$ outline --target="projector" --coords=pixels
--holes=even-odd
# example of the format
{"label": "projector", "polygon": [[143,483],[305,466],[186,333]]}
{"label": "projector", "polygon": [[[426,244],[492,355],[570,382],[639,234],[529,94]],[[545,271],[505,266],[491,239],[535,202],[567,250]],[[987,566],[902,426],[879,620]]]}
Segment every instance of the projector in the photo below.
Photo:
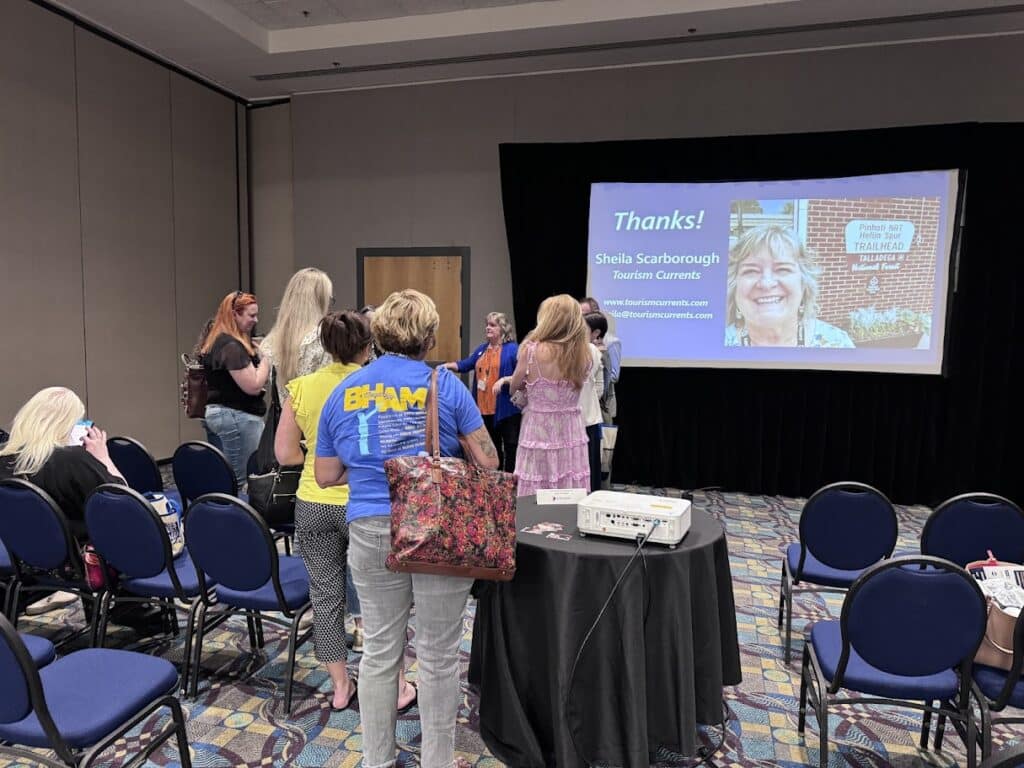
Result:
{"label": "projector", "polygon": [[579,501],[577,507],[577,527],[581,536],[591,534],[633,540],[643,536],[657,523],[648,541],[667,545],[673,549],[688,533],[691,523],[691,501],[684,499],[601,490],[594,492]]}

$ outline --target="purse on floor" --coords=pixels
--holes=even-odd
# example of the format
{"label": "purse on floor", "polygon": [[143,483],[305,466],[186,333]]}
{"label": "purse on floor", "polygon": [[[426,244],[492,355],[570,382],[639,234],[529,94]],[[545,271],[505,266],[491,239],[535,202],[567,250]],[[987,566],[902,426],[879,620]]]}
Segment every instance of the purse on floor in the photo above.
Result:
{"label": "purse on floor", "polygon": [[385,562],[388,570],[504,581],[513,579],[515,568],[517,478],[510,473],[478,467],[463,459],[440,456],[437,386],[437,369],[432,372],[427,400],[426,455],[397,457],[386,460],[384,466],[390,492],[392,549]]}

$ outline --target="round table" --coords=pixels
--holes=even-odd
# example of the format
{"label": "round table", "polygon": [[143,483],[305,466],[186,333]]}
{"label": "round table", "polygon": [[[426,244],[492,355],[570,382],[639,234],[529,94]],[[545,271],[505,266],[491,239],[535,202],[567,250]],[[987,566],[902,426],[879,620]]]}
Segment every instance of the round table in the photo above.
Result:
{"label": "round table", "polygon": [[741,681],[740,662],[730,568],[724,528],[716,519],[693,507],[691,529],[677,548],[648,544],[629,572],[586,645],[570,685],[570,673],[581,644],[613,586],[636,549],[635,542],[578,534],[575,505],[538,505],[534,496],[520,498],[517,510],[517,574],[511,582],[486,582],[478,594],[469,679],[480,688],[480,732],[495,757],[510,766],[580,766],[594,762],[645,768],[659,746],[689,756],[697,751],[697,725],[723,722],[722,688]]}

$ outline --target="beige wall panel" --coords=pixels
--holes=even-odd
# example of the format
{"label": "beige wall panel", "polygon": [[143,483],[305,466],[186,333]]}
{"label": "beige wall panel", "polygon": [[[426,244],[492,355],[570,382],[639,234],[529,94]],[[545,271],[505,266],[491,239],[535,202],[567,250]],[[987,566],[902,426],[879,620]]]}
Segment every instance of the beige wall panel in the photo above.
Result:
{"label": "beige wall panel", "polygon": [[73,24],[24,0],[0,1],[0,281],[0,303],[6,323],[0,338],[0,425],[8,426],[16,410],[35,391],[49,385],[67,385],[86,399],[85,343],[82,328],[82,277],[76,141],[75,87]]}
{"label": "beige wall panel", "polygon": [[356,300],[356,248],[425,245],[412,242],[412,232],[415,171],[414,117],[409,102],[382,91],[368,91],[341,97],[330,95],[299,97],[292,101],[292,121],[294,170],[296,268],[311,266],[322,268],[332,277],[338,308],[353,307]]}
{"label": "beige wall panel", "polygon": [[467,246],[471,249],[470,317],[466,319],[471,345],[482,340],[483,315],[496,309],[511,312],[510,274],[497,176],[498,142],[511,139],[512,109],[504,90],[491,82],[453,84],[431,88],[409,88],[297,97],[292,103],[294,145],[296,266],[319,266],[331,273],[340,305],[355,304],[356,247],[406,247]]}
{"label": "beige wall panel", "polygon": [[[239,279],[237,201],[235,157],[235,105],[233,101],[178,74],[170,73],[173,192],[174,291],[176,326],[176,348],[177,353],[191,351],[201,327],[212,314],[225,294],[238,288]],[[178,441],[206,438],[199,421],[186,418],[179,410]]]}
{"label": "beige wall panel", "polygon": [[240,289],[253,292],[253,276],[251,272],[251,258],[249,202],[249,183],[248,170],[249,166],[247,109],[243,104],[235,103],[234,108],[235,117],[236,203],[238,214],[238,224],[239,256],[238,263],[240,278]]}
{"label": "beige wall panel", "polygon": [[254,289],[261,305],[261,327],[267,332],[273,323],[285,285],[295,269],[294,246],[292,166],[291,105],[287,103],[270,107],[250,109],[248,113],[250,160],[250,194]]}
{"label": "beige wall panel", "polygon": [[1024,121],[1024,100],[1008,97],[1007,83],[1024,82],[1024,64],[1019,37],[1008,36],[766,56],[725,60],[297,96],[291,103],[294,164],[295,266],[321,266],[331,273],[341,305],[355,301],[355,247],[464,245],[472,248],[470,340],[480,334],[474,325],[485,312],[511,308],[510,274],[500,192],[498,145],[502,142],[554,142],[816,131],[964,121]]}
{"label": "beige wall panel", "polygon": [[169,456],[178,442],[178,383],[173,235],[170,92],[169,71],[81,29],[76,29],[78,76],[79,134],[87,367],[91,417],[111,433],[124,433],[140,439],[155,456]]}
{"label": "beige wall panel", "polygon": [[[469,315],[463,321],[469,350],[484,341],[485,315],[493,311],[505,312],[513,320],[511,281],[500,186],[494,183],[494,171],[498,162],[498,144],[512,140],[513,109],[501,89],[495,89],[492,82],[448,84],[431,90],[417,89],[414,111],[419,125],[414,137],[415,163],[412,234],[410,245],[438,246],[449,245],[470,247]],[[478,105],[472,113],[466,113],[466,101]]]}

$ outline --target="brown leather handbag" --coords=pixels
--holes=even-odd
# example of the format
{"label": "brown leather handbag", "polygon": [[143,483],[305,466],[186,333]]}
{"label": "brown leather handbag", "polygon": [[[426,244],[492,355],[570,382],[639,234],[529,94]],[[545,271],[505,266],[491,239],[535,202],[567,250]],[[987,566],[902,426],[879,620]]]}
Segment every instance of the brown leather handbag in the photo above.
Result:
{"label": "brown leather handbag", "polygon": [[205,369],[199,359],[183,352],[181,359],[185,367],[185,371],[180,386],[182,408],[188,418],[204,418],[208,392],[208,384]]}
{"label": "brown leather handbag", "polygon": [[512,580],[515,572],[517,478],[513,474],[479,467],[463,459],[440,456],[437,395],[437,369],[432,372],[427,400],[426,443],[427,456],[405,456],[385,460],[384,467],[390,490],[392,550],[385,564],[392,571],[455,576],[502,581]]}

